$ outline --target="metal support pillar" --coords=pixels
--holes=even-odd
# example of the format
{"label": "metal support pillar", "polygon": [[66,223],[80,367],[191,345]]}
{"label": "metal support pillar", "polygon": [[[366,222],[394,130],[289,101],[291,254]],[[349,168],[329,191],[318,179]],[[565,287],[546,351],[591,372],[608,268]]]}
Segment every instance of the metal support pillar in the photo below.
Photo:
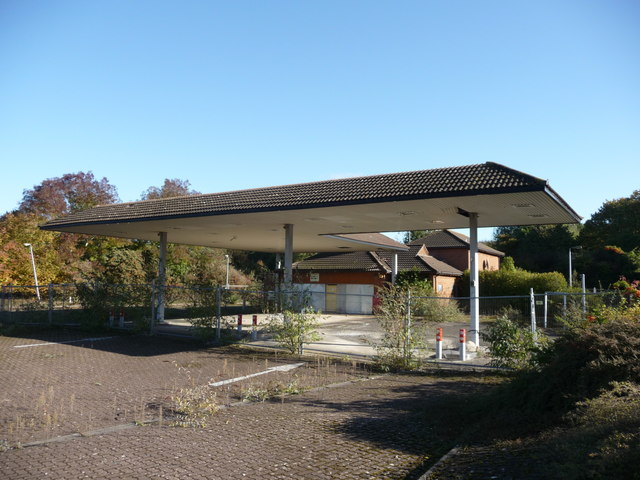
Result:
{"label": "metal support pillar", "polygon": [[292,283],[292,274],[293,252],[293,224],[287,224],[284,226],[285,232],[285,241],[284,264],[284,282],[286,287],[289,288]]}
{"label": "metal support pillar", "polygon": [[160,243],[159,252],[159,259],[158,274],[157,289],[158,287],[157,299],[158,305],[156,311],[156,323],[160,323],[164,321],[165,309],[165,299],[166,277],[167,240],[167,232],[159,232]]}
{"label": "metal support pillar", "polygon": [[478,261],[478,213],[469,212],[470,244],[470,329],[471,339],[477,347],[479,343],[479,284]]}
{"label": "metal support pillar", "polygon": [[398,273],[398,253],[394,251],[393,258],[391,280],[392,284],[395,284],[397,275]]}

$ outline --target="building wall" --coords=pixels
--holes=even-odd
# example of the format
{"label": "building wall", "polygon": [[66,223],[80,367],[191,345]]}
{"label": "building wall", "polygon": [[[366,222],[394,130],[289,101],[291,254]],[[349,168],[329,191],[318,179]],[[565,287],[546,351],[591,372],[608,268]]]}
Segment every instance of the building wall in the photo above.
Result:
{"label": "building wall", "polygon": [[498,270],[500,267],[500,257],[495,256],[480,252],[479,253],[479,270]]}
{"label": "building wall", "polygon": [[442,261],[462,271],[469,269],[470,261],[470,253],[468,249],[462,248],[429,248],[428,250],[430,255],[437,259]]}
{"label": "building wall", "polygon": [[362,272],[340,271],[320,271],[294,270],[293,275],[294,283],[298,283],[311,284],[315,283],[320,284],[367,284],[377,286],[382,286],[385,282],[385,276],[376,272]]}
{"label": "building wall", "polygon": [[433,275],[433,287],[436,294],[440,296],[449,297],[456,296],[456,292],[455,290],[457,277],[453,277],[445,276]]}
{"label": "building wall", "polygon": [[[429,249],[429,254],[438,259],[462,271],[470,269],[470,250],[463,248],[441,248],[435,249]],[[495,270],[499,269],[500,263],[500,257],[481,252],[478,252],[479,271],[488,270]]]}

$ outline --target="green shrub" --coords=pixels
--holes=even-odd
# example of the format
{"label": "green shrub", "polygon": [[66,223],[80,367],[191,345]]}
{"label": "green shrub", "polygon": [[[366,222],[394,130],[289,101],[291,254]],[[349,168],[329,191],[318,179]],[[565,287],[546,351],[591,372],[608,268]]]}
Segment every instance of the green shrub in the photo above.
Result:
{"label": "green shrub", "polygon": [[[519,269],[512,270],[504,269],[498,270],[487,270],[479,272],[480,296],[497,296],[528,295],[532,287],[536,293],[568,291],[568,285],[563,275],[559,272],[537,273]],[[465,292],[469,290],[469,272],[465,271],[461,283],[461,291]]]}
{"label": "green shrub", "polygon": [[640,362],[637,355],[640,350],[640,322],[624,320],[604,323],[591,323],[585,328],[566,329],[558,339],[536,352],[532,360],[537,368],[520,374],[508,388],[507,396],[508,403],[517,405],[524,410],[531,412],[553,412],[560,413],[570,410],[577,402],[596,397],[613,382],[632,381],[640,383]]}
{"label": "green shrub", "polygon": [[520,313],[506,308],[499,316],[496,321],[481,333],[482,339],[488,343],[489,352],[492,358],[491,363],[494,366],[511,368],[520,370],[532,367],[535,354],[540,348],[536,341],[535,336],[531,329],[518,324],[514,317]]}
{"label": "green shrub", "polygon": [[434,290],[430,280],[423,278],[423,273],[414,269],[401,272],[398,276],[395,285],[398,291],[411,291],[411,314],[413,318],[420,317],[426,321],[449,322],[463,322],[467,320],[467,315],[462,312],[459,307],[457,301],[444,297],[439,297]]}
{"label": "green shrub", "polygon": [[268,319],[268,330],[274,334],[274,339],[291,354],[303,354],[304,344],[319,340],[320,336],[317,330],[319,326],[319,321],[316,313],[311,307],[304,307],[301,311],[285,310],[282,315],[271,315]]}

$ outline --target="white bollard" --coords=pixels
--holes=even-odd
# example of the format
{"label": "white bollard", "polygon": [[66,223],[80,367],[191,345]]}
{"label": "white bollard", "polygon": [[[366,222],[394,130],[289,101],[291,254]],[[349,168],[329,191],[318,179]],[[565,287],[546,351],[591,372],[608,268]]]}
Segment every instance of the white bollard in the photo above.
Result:
{"label": "white bollard", "polygon": [[442,346],[442,328],[438,328],[437,330],[436,337],[436,359],[441,361],[443,352],[442,351],[443,347]]}
{"label": "white bollard", "polygon": [[459,339],[460,343],[460,360],[462,361],[466,361],[466,330],[464,329],[460,329]]}

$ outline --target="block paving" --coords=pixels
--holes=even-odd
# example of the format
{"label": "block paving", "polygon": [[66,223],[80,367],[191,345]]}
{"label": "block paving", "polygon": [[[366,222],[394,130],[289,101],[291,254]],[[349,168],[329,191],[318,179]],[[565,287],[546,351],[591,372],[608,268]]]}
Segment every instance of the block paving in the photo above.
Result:
{"label": "block paving", "polygon": [[[170,411],[170,397],[182,389],[196,387],[214,380],[240,377],[272,366],[301,360],[234,349],[198,348],[192,343],[147,336],[130,336],[86,340],[79,333],[62,331],[30,338],[0,337],[0,360],[4,367],[0,375],[0,447],[0,477],[4,479],[75,478],[143,479],[293,479],[416,479],[453,446],[458,432],[436,428],[438,412],[451,396],[469,394],[474,386],[459,380],[416,374],[376,376],[352,362],[333,362],[327,359],[305,358],[306,366],[285,373],[272,373],[220,388],[216,399],[224,406],[201,427],[173,427],[170,412],[159,418],[159,405]],[[243,386],[293,382],[311,389],[299,395],[280,395],[263,403],[238,403]]]}

